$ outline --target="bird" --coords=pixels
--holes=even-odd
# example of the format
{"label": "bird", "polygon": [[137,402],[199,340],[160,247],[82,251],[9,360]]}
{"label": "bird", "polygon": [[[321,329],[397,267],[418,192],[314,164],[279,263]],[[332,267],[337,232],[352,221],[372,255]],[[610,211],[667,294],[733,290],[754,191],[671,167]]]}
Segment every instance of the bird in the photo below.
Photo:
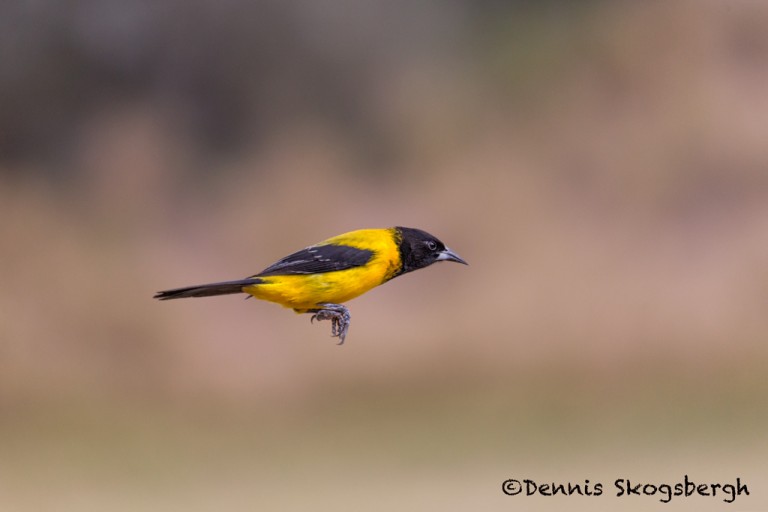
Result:
{"label": "bird", "polygon": [[396,226],[391,228],[361,229],[338,235],[295,252],[279,260],[258,273],[243,279],[183,287],[157,292],[153,298],[163,300],[245,293],[250,297],[277,303],[298,313],[309,313],[311,322],[331,320],[331,336],[339,339],[339,346],[344,343],[350,325],[351,315],[344,303],[396,277],[431,265],[441,261],[450,261],[468,265],[465,261],[434,236],[420,229]]}

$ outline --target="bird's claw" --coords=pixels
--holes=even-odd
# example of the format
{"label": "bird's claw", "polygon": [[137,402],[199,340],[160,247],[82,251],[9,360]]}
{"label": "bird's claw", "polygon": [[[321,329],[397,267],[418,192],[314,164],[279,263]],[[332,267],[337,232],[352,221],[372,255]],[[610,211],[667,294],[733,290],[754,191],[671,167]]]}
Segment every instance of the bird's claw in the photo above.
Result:
{"label": "bird's claw", "polygon": [[348,309],[344,306],[339,304],[325,303],[320,303],[321,309],[309,310],[313,314],[310,319],[312,324],[317,319],[318,321],[331,320],[331,336],[340,338],[338,345],[343,345],[350,323],[351,316]]}

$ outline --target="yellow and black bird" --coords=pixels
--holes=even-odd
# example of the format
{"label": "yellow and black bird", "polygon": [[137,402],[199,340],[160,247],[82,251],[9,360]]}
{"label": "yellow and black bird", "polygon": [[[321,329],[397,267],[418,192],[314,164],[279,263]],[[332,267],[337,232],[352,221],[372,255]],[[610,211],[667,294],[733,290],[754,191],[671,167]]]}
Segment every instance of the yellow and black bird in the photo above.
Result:
{"label": "yellow and black bird", "polygon": [[201,297],[239,293],[246,293],[256,298],[278,303],[299,313],[312,313],[311,320],[332,320],[332,337],[339,337],[339,344],[343,344],[350,324],[350,311],[342,304],[402,274],[426,267],[438,261],[451,261],[468,264],[436,238],[423,230],[403,227],[383,229],[361,229],[336,236],[284,257],[261,272],[245,279],[185,287],[158,292],[154,297],[161,300],[191,297]]}

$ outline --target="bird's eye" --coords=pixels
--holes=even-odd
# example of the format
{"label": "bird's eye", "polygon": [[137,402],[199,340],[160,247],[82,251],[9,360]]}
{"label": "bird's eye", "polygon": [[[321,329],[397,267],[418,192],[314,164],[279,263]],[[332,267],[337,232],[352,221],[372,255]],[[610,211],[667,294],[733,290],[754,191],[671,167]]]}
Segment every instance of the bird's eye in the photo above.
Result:
{"label": "bird's eye", "polygon": [[434,251],[437,249],[437,245],[434,241],[430,240],[425,242],[429,250]]}

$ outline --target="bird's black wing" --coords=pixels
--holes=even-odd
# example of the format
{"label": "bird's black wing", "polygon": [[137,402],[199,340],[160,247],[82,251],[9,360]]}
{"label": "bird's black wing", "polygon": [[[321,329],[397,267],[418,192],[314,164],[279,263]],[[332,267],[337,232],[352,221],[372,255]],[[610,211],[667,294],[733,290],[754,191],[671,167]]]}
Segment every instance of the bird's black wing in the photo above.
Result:
{"label": "bird's black wing", "polygon": [[279,275],[288,275],[322,273],[344,270],[365,265],[374,255],[373,251],[342,245],[327,244],[308,247],[281,259],[253,277],[261,277]]}

